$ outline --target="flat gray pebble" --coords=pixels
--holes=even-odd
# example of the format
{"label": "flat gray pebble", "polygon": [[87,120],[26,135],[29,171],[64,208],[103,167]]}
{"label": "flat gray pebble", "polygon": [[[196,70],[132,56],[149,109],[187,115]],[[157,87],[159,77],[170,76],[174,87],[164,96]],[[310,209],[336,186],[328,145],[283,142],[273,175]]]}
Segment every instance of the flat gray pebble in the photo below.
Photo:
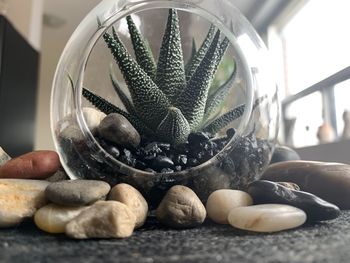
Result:
{"label": "flat gray pebble", "polygon": [[110,190],[110,185],[105,182],[101,181],[93,180],[66,180],[64,181],[54,182],[47,187],[45,192],[47,199],[56,204],[68,206],[78,206],[87,205],[96,202],[96,201],[105,199],[106,196]]}

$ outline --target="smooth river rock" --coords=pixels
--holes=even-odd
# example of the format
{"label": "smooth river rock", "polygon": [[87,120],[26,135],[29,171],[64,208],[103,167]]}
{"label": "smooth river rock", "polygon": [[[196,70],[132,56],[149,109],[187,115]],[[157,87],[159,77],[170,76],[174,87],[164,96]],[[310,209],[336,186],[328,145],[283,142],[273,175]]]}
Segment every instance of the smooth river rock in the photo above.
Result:
{"label": "smooth river rock", "polygon": [[156,215],[158,220],[163,224],[170,227],[177,228],[188,228],[197,226],[202,224],[206,217],[206,210],[204,206],[196,194],[189,188],[185,186],[177,185],[169,189],[165,196],[162,200],[156,211]]}
{"label": "smooth river rock", "polygon": [[350,165],[337,163],[332,163],[308,161],[290,161],[286,162],[282,162],[270,165],[260,179],[272,181],[284,181],[296,183],[300,188],[300,190],[311,193],[327,201],[336,205],[341,209],[350,209]]}
{"label": "smooth river rock", "polygon": [[140,192],[135,188],[130,185],[123,183],[122,183],[113,187],[110,192],[107,199],[111,200],[118,201],[128,206],[135,215],[136,217],[136,226],[134,227],[138,228],[141,227],[144,223],[147,217],[148,211],[148,206],[147,202]]}
{"label": "smooth river rock", "polygon": [[59,169],[61,165],[58,154],[54,151],[46,150],[40,150],[27,153],[20,156],[7,161],[7,162],[0,167],[0,178],[5,178],[28,179],[45,179],[55,173]]}
{"label": "smooth river rock", "polygon": [[252,197],[254,201],[254,204],[265,204],[267,203],[284,204],[290,205],[302,209],[307,215],[308,221],[318,221],[329,220],[337,218],[340,214],[340,209],[336,206],[312,194],[306,192],[294,190],[288,188],[273,182],[264,180],[259,180],[261,181],[256,181],[250,184],[248,188],[248,192]]}
{"label": "smooth river rock", "polygon": [[46,232],[54,234],[60,233],[64,233],[65,231],[66,224],[81,213],[81,212],[88,207],[75,207],[61,206],[51,203],[41,208],[35,213],[34,217],[34,221],[38,228]]}
{"label": "smooth river rock", "polygon": [[50,183],[46,181],[36,180],[14,179],[0,179],[0,227],[8,227],[16,225],[23,221],[24,219],[32,217],[37,210],[38,209],[46,204],[47,202],[44,191],[49,184]]}
{"label": "smooth river rock", "polygon": [[141,138],[137,131],[132,125],[125,117],[117,113],[113,113],[106,116],[101,122],[98,128],[98,132],[101,137],[107,140],[112,142],[123,146],[127,148],[136,148],[140,144]]}
{"label": "smooth river rock", "polygon": [[52,202],[59,205],[68,206],[82,206],[90,204],[96,202],[96,201],[105,199],[110,189],[110,185],[105,182],[101,181],[93,180],[67,180],[63,181],[55,182],[48,186],[45,192],[47,198]]}
{"label": "smooth river rock", "polygon": [[288,147],[284,146],[276,146],[274,151],[270,162],[271,164],[274,163],[286,161],[292,161],[299,160],[301,159],[298,153],[294,150]]}
{"label": "smooth river rock", "polygon": [[232,209],[228,216],[228,220],[231,225],[236,228],[246,230],[257,232],[276,232],[289,229],[295,228],[302,225],[306,220],[307,217],[304,211],[298,208],[287,205],[273,204],[263,204],[261,205],[256,205],[244,207],[239,207]]}
{"label": "smooth river rock", "polygon": [[66,234],[70,237],[78,239],[97,238],[123,238],[131,236],[135,227],[136,217],[129,207],[122,203],[115,201],[100,201],[83,211],[66,225]]}
{"label": "smooth river rock", "polygon": [[248,206],[253,204],[253,201],[251,197],[248,193],[238,190],[225,189],[221,189],[213,192],[209,197],[207,201],[206,206],[207,213],[209,218],[215,222],[221,224],[228,224],[228,220],[227,220],[229,212],[235,207]]}

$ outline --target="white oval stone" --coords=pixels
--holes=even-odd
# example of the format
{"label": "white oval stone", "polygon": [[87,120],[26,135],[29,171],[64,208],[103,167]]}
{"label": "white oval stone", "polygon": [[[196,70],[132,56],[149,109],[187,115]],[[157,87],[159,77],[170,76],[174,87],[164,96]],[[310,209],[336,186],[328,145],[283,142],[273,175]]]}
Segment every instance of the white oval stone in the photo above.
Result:
{"label": "white oval stone", "polygon": [[66,224],[81,213],[81,212],[88,207],[73,207],[61,206],[54,204],[48,204],[37,211],[34,216],[34,220],[37,227],[46,232],[55,234],[58,233],[64,233]]}
{"label": "white oval stone", "polygon": [[130,185],[123,183],[122,183],[113,187],[110,192],[108,198],[110,200],[118,201],[128,206],[136,216],[136,226],[134,227],[138,228],[141,227],[144,223],[147,217],[148,211],[148,206],[147,202],[139,191],[135,188]]}
{"label": "white oval stone", "polygon": [[289,229],[295,228],[303,224],[306,220],[306,216],[305,212],[300,209],[288,205],[272,204],[264,204],[262,205],[256,205],[245,207],[239,207],[232,209],[228,216],[228,220],[231,225],[236,228],[252,231],[259,232],[276,232]]}
{"label": "white oval stone", "polygon": [[0,179],[0,227],[8,227],[16,225],[21,222],[26,218],[32,217],[36,211],[47,203],[47,200],[44,193],[46,188],[49,184],[49,182],[41,180],[15,179]]}
{"label": "white oval stone", "polygon": [[228,224],[227,218],[230,211],[234,208],[244,206],[248,206],[253,204],[253,200],[249,194],[245,192],[237,190],[225,189],[221,189],[215,191],[209,196],[206,204],[206,208],[208,216],[211,220],[217,223],[222,224]]}

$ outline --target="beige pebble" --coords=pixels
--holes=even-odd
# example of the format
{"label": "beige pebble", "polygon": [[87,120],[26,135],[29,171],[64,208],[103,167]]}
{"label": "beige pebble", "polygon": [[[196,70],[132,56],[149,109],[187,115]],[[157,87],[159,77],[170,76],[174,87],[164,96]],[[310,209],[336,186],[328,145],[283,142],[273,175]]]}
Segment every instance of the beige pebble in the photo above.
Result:
{"label": "beige pebble", "polygon": [[36,211],[47,203],[47,200],[45,196],[44,192],[46,188],[49,184],[49,182],[40,180],[16,179],[0,179],[0,227],[8,227],[16,225],[23,221],[25,218],[29,218],[33,216]]}
{"label": "beige pebble", "polygon": [[248,193],[239,190],[223,189],[219,189],[221,190],[214,191],[209,197],[206,204],[206,208],[209,218],[215,222],[221,224],[228,224],[227,218],[230,211],[235,207],[248,206],[253,204],[253,201],[251,197]]}
{"label": "beige pebble", "polygon": [[116,185],[112,188],[109,194],[108,199],[111,200],[118,201],[128,206],[136,216],[136,228],[141,227],[144,223],[147,217],[148,211],[148,205],[146,201],[140,192],[136,189],[130,185],[124,183]]}
{"label": "beige pebble", "polygon": [[259,232],[276,232],[289,229],[295,228],[302,225],[306,220],[306,216],[305,212],[297,208],[288,205],[270,204],[264,204],[262,205],[256,205],[244,207],[239,207],[232,209],[228,216],[228,220],[231,225],[236,228],[252,231]]}
{"label": "beige pebble", "polygon": [[66,225],[65,233],[70,237],[78,239],[97,238],[123,238],[131,236],[135,227],[136,217],[129,207],[122,203],[115,201],[99,201],[83,211]]}
{"label": "beige pebble", "polygon": [[64,233],[66,224],[81,213],[81,212],[88,207],[75,207],[61,206],[54,204],[48,204],[37,211],[34,216],[34,220],[37,227],[46,232],[55,234],[58,233]]}
{"label": "beige pebble", "polygon": [[167,193],[156,210],[156,214],[157,218],[161,223],[170,227],[179,228],[186,228],[198,226],[204,222],[206,215],[206,211],[204,206],[198,197],[190,188],[180,185],[176,185],[169,189]]}

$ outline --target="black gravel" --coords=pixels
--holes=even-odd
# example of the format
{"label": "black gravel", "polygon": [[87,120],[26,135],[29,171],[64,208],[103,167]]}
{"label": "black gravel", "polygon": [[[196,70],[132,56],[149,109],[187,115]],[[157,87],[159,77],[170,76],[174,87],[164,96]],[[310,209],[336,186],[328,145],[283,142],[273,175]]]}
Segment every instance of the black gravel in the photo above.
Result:
{"label": "black gravel", "polygon": [[230,263],[234,262],[251,263],[280,263],[292,262],[319,263],[328,262],[332,263],[349,262],[350,254],[350,211],[346,211],[337,219],[323,223],[307,225],[297,229],[273,234],[262,234],[252,233],[236,230],[229,226],[224,226],[207,223],[201,227],[187,230],[174,230],[162,227],[153,219],[149,219],[145,227],[136,231],[131,238],[120,240],[86,240],[82,241],[69,239],[62,235],[48,235],[35,228],[32,223],[23,224],[16,228],[0,230],[0,262],[12,263],[39,262],[55,263],[64,262],[89,263],[93,262],[154,263],[168,262],[209,263],[217,262]]}
{"label": "black gravel", "polygon": [[211,134],[202,132],[192,133],[190,134],[186,143],[179,145],[175,147],[167,143],[152,141],[142,140],[140,146],[136,149],[128,149],[120,145],[114,144],[99,137],[96,138],[102,147],[115,158],[127,165],[138,169],[166,173],[170,173],[176,171],[180,171],[200,165],[213,157],[225,146],[235,133],[235,130],[232,128],[227,130],[227,135],[221,138],[214,138]]}

